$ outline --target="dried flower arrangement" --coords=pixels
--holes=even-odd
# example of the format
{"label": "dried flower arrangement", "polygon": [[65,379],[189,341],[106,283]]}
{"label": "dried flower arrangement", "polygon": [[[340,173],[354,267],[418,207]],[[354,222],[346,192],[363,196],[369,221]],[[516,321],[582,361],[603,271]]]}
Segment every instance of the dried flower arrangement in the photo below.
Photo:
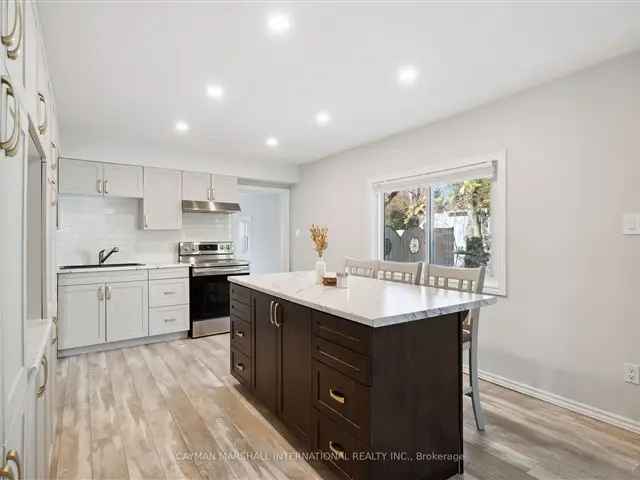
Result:
{"label": "dried flower arrangement", "polygon": [[318,254],[319,257],[322,258],[324,252],[328,246],[328,227],[321,227],[317,225],[313,224],[310,229],[311,238],[314,243],[314,248]]}

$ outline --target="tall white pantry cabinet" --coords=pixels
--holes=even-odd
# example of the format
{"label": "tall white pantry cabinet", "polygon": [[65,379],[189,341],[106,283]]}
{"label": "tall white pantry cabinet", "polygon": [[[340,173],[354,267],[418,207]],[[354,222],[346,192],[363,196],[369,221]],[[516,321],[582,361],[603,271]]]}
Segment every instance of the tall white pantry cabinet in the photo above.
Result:
{"label": "tall white pantry cabinet", "polygon": [[[59,137],[53,93],[47,67],[44,44],[38,19],[37,2],[20,0],[0,0],[0,28],[2,36],[0,46],[0,205],[0,353],[0,478],[47,478],[53,449],[55,426],[55,375],[57,331],[55,326],[57,306],[54,238],[57,214],[57,173]],[[33,153],[41,158],[44,175],[42,204],[44,223],[42,233],[45,254],[42,263],[43,291],[42,296],[43,318],[27,317],[26,272],[27,228],[26,222],[27,192],[26,173],[30,147]]]}

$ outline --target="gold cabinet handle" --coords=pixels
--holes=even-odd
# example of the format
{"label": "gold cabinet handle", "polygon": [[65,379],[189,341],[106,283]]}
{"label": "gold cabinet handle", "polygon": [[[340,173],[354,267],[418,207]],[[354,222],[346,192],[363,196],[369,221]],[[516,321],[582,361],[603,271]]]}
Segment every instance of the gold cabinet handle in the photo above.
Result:
{"label": "gold cabinet handle", "polygon": [[7,463],[11,462],[15,464],[17,472],[17,476],[15,480],[22,480],[22,470],[20,458],[16,450],[10,450],[6,455],[6,459]]}
{"label": "gold cabinet handle", "polygon": [[39,92],[38,97],[43,106],[44,110],[44,119],[42,124],[38,126],[38,130],[41,135],[43,135],[46,133],[48,126],[48,115],[47,106],[45,98],[43,94]]}
{"label": "gold cabinet handle", "polygon": [[41,363],[42,367],[44,368],[45,376],[43,385],[39,387],[37,393],[37,397],[40,398],[43,396],[46,391],[48,380],[49,373],[48,364],[48,360],[46,355],[45,354],[42,358]]}
{"label": "gold cabinet handle", "polygon": [[241,372],[244,372],[245,368],[244,364],[240,363],[237,363],[236,365],[236,369]]}
{"label": "gold cabinet handle", "polygon": [[[14,156],[17,151],[17,147],[19,143],[20,125],[20,110],[14,92],[13,86],[8,78],[3,75],[0,80],[1,85],[6,88],[6,96],[12,98],[15,106],[15,110],[12,114],[14,121],[13,130],[10,136],[7,140],[0,140],[0,147],[6,151],[8,156]],[[9,155],[11,151],[13,154]]]}
{"label": "gold cabinet handle", "polygon": [[346,460],[346,454],[344,450],[341,446],[341,445],[335,442],[331,441],[329,441],[329,448],[334,455],[339,459],[344,460]]}
{"label": "gold cabinet handle", "polygon": [[240,331],[236,331],[236,334],[234,334],[238,337],[242,337],[241,338],[245,336],[244,332]]}
{"label": "gold cabinet handle", "polygon": [[329,391],[329,396],[335,401],[341,404],[345,404],[345,398],[344,394],[343,394],[337,390],[330,388]]}
{"label": "gold cabinet handle", "polygon": [[[15,44],[14,48],[9,48],[7,51],[7,57],[12,60],[16,60],[20,54],[20,50],[22,41],[22,37],[24,36],[22,8],[21,2],[19,0],[15,0],[16,12],[16,17],[14,22],[14,26],[11,33],[9,35],[11,38],[11,43],[6,46],[10,47]],[[18,22],[19,24],[19,33],[17,33],[17,43],[15,40],[16,33],[18,29]],[[4,38],[3,41],[4,44]]]}
{"label": "gold cabinet handle", "polygon": [[14,0],[15,8],[14,23],[11,32],[1,37],[1,41],[4,46],[8,47],[12,46],[15,42],[16,33],[18,29],[19,14],[18,12],[20,9],[19,4],[19,0]]}

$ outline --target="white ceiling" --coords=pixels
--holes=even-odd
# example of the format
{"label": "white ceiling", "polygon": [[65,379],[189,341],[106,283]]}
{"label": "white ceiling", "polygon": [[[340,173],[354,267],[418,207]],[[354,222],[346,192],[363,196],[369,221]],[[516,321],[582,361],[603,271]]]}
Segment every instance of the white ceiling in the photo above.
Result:
{"label": "white ceiling", "polygon": [[[640,6],[446,6],[388,3],[330,3],[300,4],[168,2],[57,2],[42,2],[39,7],[64,140],[68,134],[99,138],[111,144],[138,142],[168,149],[185,148],[214,155],[269,161],[307,162],[459,112],[640,47]],[[295,25],[287,37],[271,37],[266,30],[266,17],[273,11],[289,12]],[[421,76],[412,88],[399,88],[395,81],[395,70],[408,63],[418,66]],[[227,91],[222,103],[205,96],[208,83],[220,83]],[[315,125],[314,116],[318,110],[329,110],[334,121],[323,129]],[[188,122],[191,131],[178,135],[173,128],[178,119]],[[271,134],[280,140],[278,149],[268,149],[263,143]]]}

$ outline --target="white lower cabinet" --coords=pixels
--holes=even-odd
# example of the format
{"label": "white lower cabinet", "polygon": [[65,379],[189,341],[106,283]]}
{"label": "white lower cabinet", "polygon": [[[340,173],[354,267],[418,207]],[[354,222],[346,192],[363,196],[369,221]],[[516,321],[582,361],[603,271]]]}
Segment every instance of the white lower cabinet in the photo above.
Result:
{"label": "white lower cabinet", "polygon": [[60,330],[59,344],[61,349],[67,349],[93,345],[106,342],[105,331],[105,286],[103,282],[99,284],[81,285],[60,286],[58,290],[58,306],[59,310],[58,323]]}
{"label": "white lower cabinet", "polygon": [[184,331],[189,329],[189,305],[178,305],[176,306],[171,306],[159,307],[150,309],[149,325],[150,335],[158,335]]}
{"label": "white lower cabinet", "polygon": [[143,337],[148,335],[148,281],[137,281],[139,282],[110,283],[105,286],[106,310],[106,341],[111,342]]}

